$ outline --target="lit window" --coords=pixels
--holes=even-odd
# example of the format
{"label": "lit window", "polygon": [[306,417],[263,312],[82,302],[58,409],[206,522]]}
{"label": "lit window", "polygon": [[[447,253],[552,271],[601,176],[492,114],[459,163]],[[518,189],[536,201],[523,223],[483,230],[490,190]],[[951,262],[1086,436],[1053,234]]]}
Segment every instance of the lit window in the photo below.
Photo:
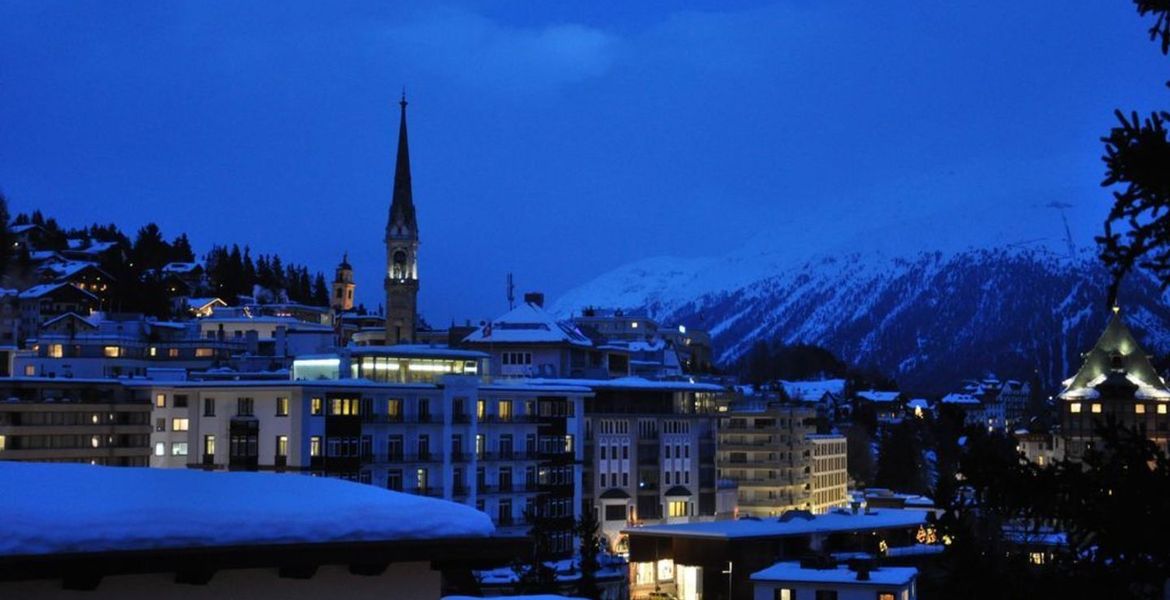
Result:
{"label": "lit window", "polygon": [[171,452],[172,456],[188,456],[188,442],[173,442],[172,445],[172,450]]}
{"label": "lit window", "polygon": [[289,397],[276,397],[276,416],[288,416],[289,412]]}
{"label": "lit window", "polygon": [[1032,564],[1041,565],[1045,564],[1045,554],[1042,552],[1030,552],[1029,555],[1029,560]]}
{"label": "lit window", "polygon": [[92,436],[91,439],[91,446],[94,448],[98,448],[100,445],[100,436]]}
{"label": "lit window", "polygon": [[157,394],[156,397],[155,406],[158,408],[166,408],[166,394]]}
{"label": "lit window", "polygon": [[668,559],[663,559],[658,561],[657,568],[658,572],[657,575],[659,581],[668,581],[674,579],[674,564],[672,560]]}
{"label": "lit window", "polygon": [[1101,413],[1102,407],[1101,409],[1101,404],[1097,403],[1093,403],[1092,405],[1091,403],[1091,412],[1095,414]]}
{"label": "lit window", "polygon": [[196,348],[195,353],[196,358],[206,358],[213,357],[214,353],[213,349],[209,348]]}
{"label": "lit window", "polygon": [[216,448],[216,443],[214,435],[204,435],[204,454],[207,456],[214,456]]}
{"label": "lit window", "polygon": [[877,596],[877,600],[896,600],[896,596],[894,592],[878,592]]}
{"label": "lit window", "polygon": [[288,436],[281,435],[276,437],[276,456],[281,457],[286,457],[288,453]]}
{"label": "lit window", "polygon": [[25,366],[24,372],[25,376],[29,376],[30,377],[35,376],[36,372],[35,366],[30,364]]}
{"label": "lit window", "polygon": [[1,451],[5,450],[6,446],[6,436],[2,435],[0,435],[0,451]]}
{"label": "lit window", "polygon": [[311,415],[318,416],[323,415],[323,400],[319,397],[311,398]]}
{"label": "lit window", "polygon": [[310,439],[310,457],[321,457],[321,436],[311,436]]}
{"label": "lit window", "polygon": [[681,517],[688,516],[688,507],[689,503],[685,501],[670,501],[668,504],[668,517]]}
{"label": "lit window", "polygon": [[779,588],[775,590],[774,596],[774,600],[794,600],[793,590],[790,588]]}
{"label": "lit window", "polygon": [[50,344],[48,347],[48,356],[54,358],[61,358],[63,355],[63,346],[60,344]]}
{"label": "lit window", "polygon": [[1081,404],[1077,402],[1073,402],[1069,406],[1070,413],[1081,413]]}
{"label": "lit window", "polygon": [[512,417],[512,402],[509,400],[500,400],[498,403],[498,416],[501,421],[509,421]]}
{"label": "lit window", "polygon": [[1135,404],[1135,413],[1138,414],[1145,414],[1146,410],[1146,408],[1144,404],[1138,403],[1140,404]]}
{"label": "lit window", "polygon": [[160,456],[160,457],[165,455],[166,446],[165,442],[158,442],[155,444],[154,455],[156,456]]}
{"label": "lit window", "polygon": [[647,585],[655,583],[655,563],[651,562],[635,563],[635,585]]}
{"label": "lit window", "polygon": [[105,346],[103,350],[105,357],[119,357],[122,349],[118,346]]}
{"label": "lit window", "polygon": [[1158,404],[1157,407],[1157,414],[1167,414],[1167,405],[1165,404]]}
{"label": "lit window", "polygon": [[177,432],[188,431],[189,421],[187,418],[173,418],[172,421],[172,431]]}
{"label": "lit window", "polygon": [[157,355],[157,347],[153,346],[152,345],[149,349],[149,356],[152,357],[156,357]]}
{"label": "lit window", "polygon": [[168,351],[168,357],[171,358],[175,358],[179,357],[179,349],[177,348],[169,348]]}

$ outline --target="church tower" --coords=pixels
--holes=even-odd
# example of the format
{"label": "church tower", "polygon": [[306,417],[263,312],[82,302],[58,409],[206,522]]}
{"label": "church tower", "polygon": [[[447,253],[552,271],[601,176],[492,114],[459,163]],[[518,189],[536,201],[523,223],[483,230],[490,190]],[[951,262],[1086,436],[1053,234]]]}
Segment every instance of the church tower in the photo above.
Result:
{"label": "church tower", "polygon": [[387,267],[385,283],[386,297],[386,345],[414,342],[417,317],[417,296],[419,287],[417,263],[419,240],[414,204],[412,198],[411,178],[407,137],[406,109],[407,103],[404,93],[400,103],[401,112],[393,193],[386,233]]}
{"label": "church tower", "polygon": [[343,259],[336,269],[335,276],[332,287],[332,295],[330,305],[334,311],[347,311],[352,309],[354,305],[354,296],[355,286],[352,267],[348,262],[347,252],[343,257]]}

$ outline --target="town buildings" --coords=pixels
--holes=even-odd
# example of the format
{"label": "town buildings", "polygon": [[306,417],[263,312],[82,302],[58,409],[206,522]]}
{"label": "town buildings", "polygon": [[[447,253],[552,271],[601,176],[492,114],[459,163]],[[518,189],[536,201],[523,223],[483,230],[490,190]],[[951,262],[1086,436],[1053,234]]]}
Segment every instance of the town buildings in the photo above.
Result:
{"label": "town buildings", "polygon": [[835,553],[864,554],[872,558],[916,545],[916,533],[927,524],[927,512],[915,510],[876,509],[850,511],[839,509],[817,517],[805,511],[792,511],[776,517],[630,528],[626,532],[630,540],[631,596],[634,600],[661,598],[662,593],[673,594],[681,600],[697,600],[701,598],[730,598],[734,600],[750,600],[755,598],[752,575],[780,562],[801,559],[811,554],[828,555]]}

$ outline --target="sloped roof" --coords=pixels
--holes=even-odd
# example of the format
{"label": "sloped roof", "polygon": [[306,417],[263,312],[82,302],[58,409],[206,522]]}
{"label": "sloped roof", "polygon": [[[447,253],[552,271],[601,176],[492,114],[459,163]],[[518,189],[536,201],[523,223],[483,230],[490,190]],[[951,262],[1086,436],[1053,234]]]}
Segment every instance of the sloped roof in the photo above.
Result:
{"label": "sloped roof", "polygon": [[870,390],[866,391],[860,391],[856,393],[856,396],[861,399],[877,403],[884,403],[893,402],[901,397],[901,393],[896,391],[879,391]]}
{"label": "sloped roof", "polygon": [[845,379],[828,379],[819,381],[780,381],[787,395],[793,399],[814,402],[821,401],[827,395],[839,398],[845,394]]}
{"label": "sloped roof", "polygon": [[173,262],[165,265],[161,268],[163,273],[183,274],[191,273],[198,269],[202,269],[202,264],[195,262]]}
{"label": "sloped roof", "polygon": [[19,296],[22,299],[29,299],[40,298],[58,291],[62,288],[66,287],[74,292],[82,294],[97,302],[97,297],[87,291],[81,289],[69,283],[48,283],[31,287],[23,291]]}
{"label": "sloped roof", "polygon": [[664,495],[666,497],[689,497],[693,495],[689,489],[685,487],[680,485],[676,485],[667,490]]}
{"label": "sloped roof", "polygon": [[977,398],[969,394],[961,393],[949,393],[941,399],[941,402],[947,404],[954,404],[977,405],[981,404],[981,401]]}
{"label": "sloped roof", "polygon": [[1063,398],[1081,397],[1088,394],[1105,380],[1109,374],[1115,371],[1121,372],[1147,396],[1170,396],[1170,391],[1150,362],[1149,358],[1120,316],[1120,312],[1116,308],[1105,330],[1092,350],[1085,355],[1084,363],[1074,377],[1066,382],[1066,386],[1059,396]]}
{"label": "sloped roof", "polygon": [[569,344],[581,346],[592,346],[591,341],[573,323],[559,321],[539,306],[531,303],[523,303],[514,309],[492,321],[490,335],[485,335],[486,326],[479,328],[464,338],[464,342],[476,344],[495,343],[536,344]]}
{"label": "sloped roof", "polygon": [[621,489],[617,488],[611,488],[599,495],[600,499],[630,499],[631,497],[628,493]]}

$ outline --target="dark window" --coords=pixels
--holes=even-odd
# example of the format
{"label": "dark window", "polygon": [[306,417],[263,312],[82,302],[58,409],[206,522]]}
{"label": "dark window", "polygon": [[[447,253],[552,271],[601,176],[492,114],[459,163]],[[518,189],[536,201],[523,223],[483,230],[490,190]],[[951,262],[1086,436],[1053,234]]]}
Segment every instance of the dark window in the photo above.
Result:
{"label": "dark window", "polygon": [[402,491],[403,487],[403,478],[401,470],[394,469],[388,472],[387,481],[387,488],[391,490]]}
{"label": "dark window", "polygon": [[254,416],[254,403],[252,398],[237,398],[237,416]]}
{"label": "dark window", "polygon": [[624,503],[619,505],[607,505],[605,508],[604,521],[625,521],[627,518],[627,507]]}
{"label": "dark window", "polygon": [[174,407],[179,408],[184,408],[188,406],[188,395],[174,395]]}
{"label": "dark window", "polygon": [[203,404],[203,416],[215,416],[215,398],[205,398]]}
{"label": "dark window", "polygon": [[838,596],[837,591],[833,590],[815,590],[815,600],[837,600]]}

